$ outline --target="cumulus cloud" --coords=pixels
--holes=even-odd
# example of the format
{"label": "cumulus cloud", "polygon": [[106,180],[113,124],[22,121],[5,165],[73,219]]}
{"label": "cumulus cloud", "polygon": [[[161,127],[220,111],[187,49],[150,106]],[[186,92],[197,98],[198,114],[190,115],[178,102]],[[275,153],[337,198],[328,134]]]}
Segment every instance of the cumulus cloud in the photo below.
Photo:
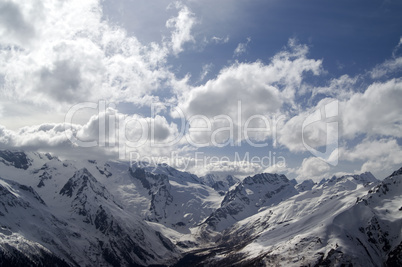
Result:
{"label": "cumulus cloud", "polygon": [[355,161],[356,160],[363,160],[380,158],[384,156],[388,156],[392,154],[392,152],[400,150],[400,147],[395,139],[385,139],[373,140],[365,139],[362,143],[358,144],[352,149],[348,149],[342,148],[343,152],[341,154],[342,159],[347,160]]}
{"label": "cumulus cloud", "polygon": [[285,162],[280,162],[282,163],[277,163],[270,166],[263,171],[265,173],[279,173],[281,174],[286,173],[291,171],[293,170],[289,169]]}
{"label": "cumulus cloud", "polygon": [[[400,167],[401,148],[396,139],[401,137],[402,123],[400,116],[402,111],[399,103],[402,96],[401,79],[392,79],[382,82],[375,82],[367,86],[365,90],[353,88],[356,79],[351,80],[346,75],[330,83],[332,87],[344,83],[352,86],[344,92],[339,94],[336,98],[325,98],[312,107],[307,109],[292,117],[285,119],[278,129],[278,143],[293,152],[305,152],[310,151],[314,155],[329,162],[338,162],[338,154],[340,162],[353,162],[356,173],[371,171],[380,178],[388,170],[392,170]],[[298,179],[308,178],[307,176],[322,178],[330,169],[323,164],[316,161],[318,170],[311,167],[313,160],[305,160],[298,172]],[[328,110],[322,110],[331,101],[339,101],[338,112],[330,111],[336,117],[328,120]],[[331,151],[326,154],[328,140],[338,141]],[[355,144],[351,150],[341,146],[337,150],[337,145],[347,142]],[[316,112],[320,113],[314,123],[304,124],[308,119],[314,117]],[[317,88],[322,92],[331,95],[327,88]],[[363,137],[363,142],[356,138]],[[331,123],[334,123],[332,128]]]}
{"label": "cumulus cloud", "polygon": [[169,123],[165,117],[158,115],[151,117],[144,117],[137,114],[131,115],[122,114],[111,108],[107,108],[104,112],[92,116],[86,124],[79,128],[72,140],[76,146],[99,146],[117,153],[120,158],[127,159],[130,157],[130,153],[135,152],[140,157],[146,157],[169,156],[171,152],[180,148],[180,135],[177,125],[172,122]]}
{"label": "cumulus cloud", "polygon": [[45,94],[51,97],[59,102],[65,102],[72,103],[76,101],[84,100],[84,97],[90,93],[87,88],[87,84],[81,84],[85,81],[82,80],[80,66],[76,65],[70,61],[63,60],[61,61],[56,61],[53,67],[49,68],[43,67],[39,72],[39,77],[40,81],[38,84],[39,90],[42,89]]}
{"label": "cumulus cloud", "polygon": [[246,110],[244,112],[248,115],[258,109],[262,113],[273,112],[279,109],[283,101],[281,98],[279,89],[271,85],[279,79],[270,73],[272,69],[258,61],[254,63],[242,63],[231,66],[221,71],[218,78],[209,81],[204,85],[194,88],[183,96],[183,100],[180,104],[185,113],[190,116],[197,114],[204,115],[210,117],[222,114],[234,115],[237,111],[237,102],[241,100],[246,103],[252,103],[253,107],[249,106],[245,106]]}
{"label": "cumulus cloud", "polygon": [[[35,30],[32,26],[28,21],[27,18],[19,8],[17,4],[11,1],[0,2],[0,40],[5,40],[12,44],[21,45],[29,41],[35,34]],[[40,4],[39,2],[35,4]]]}
{"label": "cumulus cloud", "polygon": [[0,125],[0,146],[3,148],[12,148],[33,149],[55,147],[59,146],[62,147],[71,147],[71,143],[69,141],[69,137],[79,128],[75,125],[69,128],[73,130],[66,130],[65,124],[43,124],[41,125],[24,127],[17,131],[8,130],[3,126]]}
{"label": "cumulus cloud", "polygon": [[[376,139],[371,139],[367,138],[358,144],[354,147],[349,149],[344,147],[340,148],[340,160],[344,160],[354,162],[363,162],[360,169],[355,171],[359,173],[369,171],[373,172],[377,176],[385,171],[391,172],[390,171],[401,167],[402,148],[395,139],[388,138]],[[377,177],[380,178],[385,178],[383,177]]]}
{"label": "cumulus cloud", "polygon": [[[178,106],[189,120],[192,116],[205,116],[211,124],[211,135],[214,129],[221,127],[234,127],[233,133],[235,141],[243,140],[246,136],[238,136],[238,128],[244,126],[248,122],[250,127],[267,129],[265,132],[255,136],[257,140],[261,141],[267,138],[272,132],[271,118],[279,114],[284,104],[290,106],[294,105],[295,92],[300,85],[305,72],[311,72],[317,75],[321,72],[321,61],[307,58],[308,50],[306,46],[300,45],[291,40],[288,49],[281,52],[274,56],[269,64],[264,64],[259,61],[251,63],[236,63],[222,70],[216,78],[207,82],[203,85],[196,87],[182,87],[177,92],[179,99]],[[205,127],[205,118],[192,121],[191,127]],[[206,131],[198,137],[210,138]],[[262,118],[269,117],[268,121]],[[258,118],[252,117],[262,115]],[[201,126],[197,122],[201,121]],[[240,129],[242,133],[244,129]]]}
{"label": "cumulus cloud", "polygon": [[193,169],[198,175],[213,174],[228,175],[228,174],[240,177],[244,177],[256,174],[256,173],[260,173],[263,171],[262,166],[258,164],[245,161],[236,161],[222,160],[216,157],[216,160],[210,158],[207,162],[198,162],[197,166],[198,170]]}
{"label": "cumulus cloud", "polygon": [[379,82],[371,84],[365,91],[364,93],[356,93],[348,100],[340,103],[340,110],[342,113],[342,130],[345,137],[352,138],[358,134],[379,135],[399,137],[402,137],[402,119],[400,115],[402,112],[402,107],[400,104],[400,100],[402,96],[402,79],[392,79],[383,83]]}
{"label": "cumulus cloud", "polygon": [[[402,129],[401,127],[402,123],[400,115],[402,111],[399,99],[401,99],[402,93],[402,81],[399,79],[392,79],[385,82],[377,82],[372,84],[362,93],[349,91],[343,95],[350,95],[350,97],[326,98],[317,103],[317,105],[307,109],[292,117],[285,121],[283,125],[279,128],[278,139],[281,144],[287,147],[291,151],[306,151],[305,142],[313,147],[325,146],[328,135],[335,133],[339,134],[339,138],[353,139],[360,134],[371,136],[386,136],[401,137]],[[308,117],[324,107],[327,103],[339,99],[339,113],[334,111],[336,119],[339,123],[339,129],[330,129],[325,118],[303,128],[303,125]],[[348,76],[340,79],[343,80],[349,80]],[[325,114],[322,110],[321,114]],[[338,85],[339,79],[336,83]]]}
{"label": "cumulus cloud", "polygon": [[[335,148],[331,147],[334,141],[337,141],[338,135],[338,125],[337,120],[339,120],[338,113],[338,103],[336,99],[330,98],[325,98],[319,102],[316,106],[300,113],[287,120],[278,127],[278,142],[293,152],[300,152],[307,151],[309,147],[328,154],[326,159],[329,160],[331,155]],[[329,151],[321,151],[322,148],[329,149]]]}
{"label": "cumulus cloud", "polygon": [[318,158],[314,157],[308,157],[310,158],[305,158],[302,163],[300,168],[296,171],[298,175],[296,179],[299,181],[308,180],[306,179],[311,179],[316,182],[319,181],[324,178],[328,178],[330,169],[330,166],[325,162]]}
{"label": "cumulus cloud", "polygon": [[[148,104],[145,100],[158,98],[152,95],[157,89],[169,87],[170,81],[177,79],[168,69],[165,60],[171,50],[164,44],[151,43],[143,46],[134,36],[129,36],[124,29],[111,25],[102,18],[102,11],[97,0],[91,1],[42,1],[26,3],[16,2],[4,2],[0,7],[0,12],[11,12],[16,17],[10,20],[1,15],[0,24],[0,42],[2,46],[0,56],[0,75],[5,77],[0,94],[2,98],[17,102],[23,101],[37,105],[47,105],[54,109],[65,108],[80,101],[95,101],[102,99],[118,102],[124,101],[136,103],[140,105]],[[182,44],[189,41],[189,20],[194,19],[188,9],[182,6],[178,16],[168,24],[174,26],[172,43],[176,52],[182,49]],[[21,38],[29,38],[29,42]]]}
{"label": "cumulus cloud", "polygon": [[129,115],[122,114],[111,108],[107,108],[104,112],[91,116],[87,122],[82,125],[69,122],[54,124],[43,124],[34,126],[24,127],[16,131],[9,130],[2,126],[0,128],[0,148],[17,148],[31,150],[49,149],[67,154],[71,153],[75,154],[74,150],[78,149],[82,150],[89,149],[85,154],[90,155],[96,150],[102,154],[112,154],[126,160],[130,158],[130,153],[135,152],[142,157],[165,156],[169,156],[172,150],[176,149],[180,150],[179,135],[177,125],[171,122],[169,123],[165,117],[158,115],[151,117],[144,117],[137,114]]}
{"label": "cumulus cloud", "polygon": [[[365,73],[355,76],[342,75],[316,86],[309,84],[310,76],[325,74],[321,61],[309,58],[309,48],[293,39],[267,62],[263,61],[229,63],[212,79],[208,80],[213,64],[203,65],[198,81],[193,84],[189,73],[178,79],[168,61],[180,55],[189,43],[196,43],[198,20],[192,10],[205,11],[202,19],[211,29],[216,20],[208,20],[213,16],[223,20],[233,15],[232,2],[210,2],[207,8],[193,1],[187,3],[174,2],[163,18],[158,18],[165,37],[159,42],[142,43],[132,32],[112,23],[104,16],[101,2],[97,0],[79,1],[32,0],[27,2],[10,0],[0,2],[0,114],[2,121],[8,128],[0,126],[0,146],[33,149],[54,149],[60,152],[80,148],[79,144],[94,144],[105,153],[119,154],[121,141],[125,144],[123,154],[126,158],[132,151],[146,157],[169,156],[173,150],[184,154],[195,151],[198,146],[221,146],[251,141],[250,148],[271,138],[280,145],[278,149],[287,149],[293,152],[307,152],[309,147],[319,150],[326,146],[328,141],[334,139],[338,130],[321,117],[323,108],[331,101],[339,100],[339,139],[359,143],[352,149],[340,148],[342,160],[358,162],[361,170],[383,170],[397,166],[401,148],[395,140],[402,137],[402,124],[401,113],[402,79],[396,76],[402,67],[402,58],[397,56],[402,42],[395,48],[392,58]],[[154,102],[177,105],[188,128],[184,131],[163,112],[153,117],[123,114],[114,109],[108,109],[90,118],[82,124],[40,123],[36,121],[60,121],[63,113],[76,103],[86,101],[96,102],[101,99],[117,103],[129,102],[138,106],[149,105]],[[262,171],[261,166],[236,163],[226,160],[222,166],[212,163],[205,164],[204,172],[222,172],[247,175]],[[318,179],[330,172],[330,167],[318,159],[306,158],[297,173],[301,179],[308,178]],[[229,35],[218,31],[204,36],[204,43],[223,44],[229,42]],[[234,58],[246,52],[251,38],[235,47]],[[273,165],[267,168],[267,172],[289,171],[286,166]],[[28,126],[16,130],[19,118],[29,118]],[[320,118],[307,125],[303,125],[310,116]],[[357,136],[363,136],[364,141],[356,140]],[[245,127],[253,129],[245,133]],[[188,154],[183,160],[192,158]]]}

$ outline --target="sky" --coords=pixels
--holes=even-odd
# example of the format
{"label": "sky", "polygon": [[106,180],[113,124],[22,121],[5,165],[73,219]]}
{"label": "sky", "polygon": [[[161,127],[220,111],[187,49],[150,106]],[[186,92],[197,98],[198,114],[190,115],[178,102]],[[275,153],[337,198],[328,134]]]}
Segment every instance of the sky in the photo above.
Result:
{"label": "sky", "polygon": [[235,175],[241,177],[263,172],[282,173],[299,181],[310,179],[317,181],[337,175],[370,171],[381,180],[402,166],[402,17],[402,2],[394,0],[321,1],[259,0],[186,1],[104,0],[43,0],[33,1],[0,0],[0,149],[7,149],[49,152],[61,157],[79,160],[91,158],[162,163],[200,175],[210,173]]}

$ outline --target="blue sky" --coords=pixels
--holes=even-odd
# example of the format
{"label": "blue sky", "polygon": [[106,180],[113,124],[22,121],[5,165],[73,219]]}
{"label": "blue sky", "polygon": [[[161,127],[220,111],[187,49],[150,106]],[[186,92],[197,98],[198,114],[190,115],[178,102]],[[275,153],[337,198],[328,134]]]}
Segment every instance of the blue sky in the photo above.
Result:
{"label": "blue sky", "polygon": [[[314,58],[324,58],[324,68],[334,75],[341,75],[345,73],[358,74],[370,67],[381,63],[384,59],[389,57],[396,44],[399,42],[401,21],[400,14],[402,4],[396,1],[333,1],[224,1],[220,4],[215,4],[210,1],[205,4],[189,1],[188,6],[193,8],[200,23],[194,26],[194,35],[199,46],[194,50],[194,44],[188,44],[189,50],[184,52],[177,63],[183,65],[187,69],[199,71],[200,65],[214,62],[217,66],[217,71],[230,60],[238,43],[245,42],[247,37],[251,37],[247,53],[238,59],[243,61],[267,60],[284,46],[290,38],[297,38],[300,42],[311,46],[310,55]],[[158,10],[164,14],[157,16],[149,16],[146,20],[132,19],[143,9],[138,10],[138,1],[111,1],[109,5],[106,0],[104,10],[108,12],[106,16],[112,21],[126,28],[128,32],[134,34],[143,42],[160,41],[165,22],[172,13],[170,9],[165,11],[162,3]],[[201,49],[202,38],[210,38],[214,36],[224,38],[229,35],[231,41],[220,47],[207,46]],[[147,24],[156,25],[149,30]],[[214,11],[215,5],[222,10]],[[168,5],[168,1],[162,2]]]}
{"label": "blue sky", "polygon": [[[379,178],[383,178],[401,165],[402,109],[402,36],[401,1],[211,1],[146,1],[142,0],[86,1],[33,1],[28,3],[8,0],[0,2],[0,127],[0,148],[7,148],[49,151],[66,158],[93,157],[151,160],[162,162],[202,175],[208,172],[244,176],[264,171],[284,173],[292,178],[317,180],[337,174],[371,171]],[[250,136],[243,134],[246,127],[264,130],[248,132]],[[313,117],[319,119],[313,123],[306,123]]]}

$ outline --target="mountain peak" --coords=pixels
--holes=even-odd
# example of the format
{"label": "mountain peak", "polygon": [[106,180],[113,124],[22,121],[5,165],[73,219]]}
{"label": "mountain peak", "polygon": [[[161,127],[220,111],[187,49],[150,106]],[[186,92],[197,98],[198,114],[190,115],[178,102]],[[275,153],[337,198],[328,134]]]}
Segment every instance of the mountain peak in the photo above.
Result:
{"label": "mountain peak", "polygon": [[241,180],[231,175],[210,174],[206,174],[206,175],[199,178],[204,184],[211,187],[222,194],[222,195],[229,190],[230,187],[234,185]]}
{"label": "mountain peak", "polygon": [[296,189],[300,192],[302,192],[307,191],[312,189],[316,184],[312,179],[307,179],[309,180],[305,180],[295,186]]}
{"label": "mountain peak", "polygon": [[285,183],[289,183],[289,181],[287,177],[283,174],[279,174],[275,173],[276,174],[268,173],[260,173],[262,174],[257,174],[253,176],[249,176],[244,179],[243,182],[243,183],[248,184],[272,184]]}
{"label": "mountain peak", "polygon": [[389,177],[394,177],[395,176],[402,175],[402,166],[401,168],[393,172]]}
{"label": "mountain peak", "polygon": [[75,199],[82,197],[87,198],[92,194],[95,198],[99,197],[106,200],[110,199],[113,202],[119,207],[122,208],[120,204],[116,203],[113,196],[108,191],[89,171],[87,168],[82,168],[74,173],[73,178],[72,176],[59,192],[60,195],[65,195],[71,198],[74,194]]}
{"label": "mountain peak", "polygon": [[335,176],[335,174],[332,178],[328,179],[324,178],[318,183],[319,187],[321,185],[330,185],[335,184],[339,182],[341,182],[347,179],[353,179],[356,183],[366,184],[379,182],[379,180],[375,178],[373,174],[370,172],[363,172],[365,173],[357,174],[348,174],[340,176]]}
{"label": "mountain peak", "polygon": [[220,207],[209,216],[205,222],[205,224],[217,231],[225,229],[234,223],[255,214],[260,210],[277,204],[297,194],[298,193],[293,184],[293,182],[289,181],[285,175],[281,174],[261,173],[253,176],[249,176],[237,184],[228,191],[222,201]]}
{"label": "mountain peak", "polygon": [[194,183],[201,183],[200,179],[195,175],[188,172],[178,170],[166,164],[156,164],[145,162],[133,162],[130,167],[133,173],[138,169],[142,169],[143,171],[157,175],[164,175],[168,177],[169,179],[181,184]]}

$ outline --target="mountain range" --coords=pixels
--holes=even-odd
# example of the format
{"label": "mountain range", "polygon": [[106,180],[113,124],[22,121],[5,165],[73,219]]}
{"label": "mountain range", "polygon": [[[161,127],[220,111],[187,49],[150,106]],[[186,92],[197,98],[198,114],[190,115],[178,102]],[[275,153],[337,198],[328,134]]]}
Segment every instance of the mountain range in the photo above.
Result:
{"label": "mountain range", "polygon": [[380,181],[370,173],[329,177],[318,182],[307,180],[300,183],[281,174],[262,173],[240,179],[231,175],[208,174],[202,177],[175,169],[165,164],[154,165],[142,162],[104,161],[89,159],[84,161],[62,160],[48,153],[22,151],[0,150],[0,262],[2,266],[402,266],[402,168],[396,171],[390,170],[391,175]]}

